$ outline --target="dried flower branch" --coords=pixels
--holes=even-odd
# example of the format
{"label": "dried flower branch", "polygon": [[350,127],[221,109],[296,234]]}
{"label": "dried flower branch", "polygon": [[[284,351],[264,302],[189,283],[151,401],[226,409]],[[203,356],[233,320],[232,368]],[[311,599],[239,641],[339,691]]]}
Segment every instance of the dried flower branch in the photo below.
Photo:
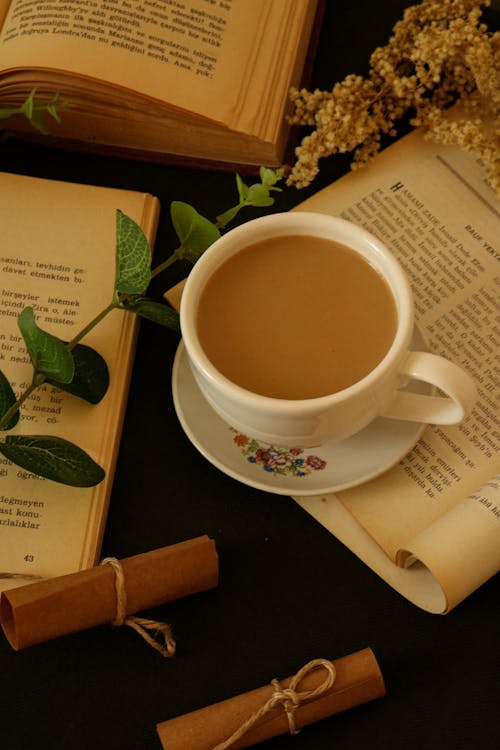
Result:
{"label": "dried flower branch", "polygon": [[[296,150],[296,160],[287,182],[300,188],[309,185],[319,171],[318,160],[336,153],[353,152],[352,168],[359,167],[371,160],[380,149],[382,136],[396,136],[396,123],[408,115],[410,125],[422,128],[426,137],[444,144],[453,144],[473,153],[484,162],[493,188],[500,194],[500,32],[490,32],[481,20],[482,10],[490,4],[490,0],[425,0],[405,10],[402,20],[397,22],[387,45],[376,49],[371,55],[369,76],[349,75],[329,92],[292,89],[291,95],[294,111],[291,117],[292,124],[313,126],[312,132],[305,136]],[[460,116],[449,118],[448,111],[452,104],[460,104]]]}

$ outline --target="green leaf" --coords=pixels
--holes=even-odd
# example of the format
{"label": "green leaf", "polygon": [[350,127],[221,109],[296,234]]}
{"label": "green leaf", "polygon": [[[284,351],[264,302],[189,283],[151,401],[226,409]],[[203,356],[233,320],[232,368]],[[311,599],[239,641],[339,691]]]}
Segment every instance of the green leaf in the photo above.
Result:
{"label": "green leaf", "polygon": [[264,167],[260,167],[260,179],[262,184],[270,188],[273,188],[277,190],[282,190],[279,188],[275,188],[276,183],[282,179],[284,175],[284,169],[280,168],[276,170]]}
{"label": "green leaf", "polygon": [[184,251],[183,256],[194,263],[206,249],[220,237],[220,232],[216,226],[210,221],[201,215],[190,205],[181,201],[173,201],[171,204],[171,216],[173,225],[182,247]]}
{"label": "green leaf", "polygon": [[109,386],[109,371],[105,360],[97,351],[90,347],[79,343],[71,351],[75,365],[74,376],[71,382],[67,384],[61,384],[47,377],[47,382],[57,386],[62,390],[93,404],[97,404],[104,396]]}
{"label": "green leaf", "polygon": [[46,106],[46,110],[57,123],[61,123],[61,119],[59,115],[58,108],[63,109],[68,108],[69,104],[65,102],[59,103],[59,94],[57,93],[53,95],[53,96],[50,102]]}
{"label": "green leaf", "polygon": [[0,108],[0,120],[7,119],[17,114],[20,112],[19,108]]}
{"label": "green leaf", "polygon": [[36,89],[32,89],[27,97],[24,102],[20,110],[27,118],[27,119],[31,120],[33,115],[33,111],[35,98]]}
{"label": "green leaf", "polygon": [[104,470],[82,449],[70,442],[61,438],[41,435],[37,436],[9,435],[0,446],[0,452],[10,460],[28,471],[60,483],[77,487],[91,487],[101,482],[105,475]]}
{"label": "green leaf", "polygon": [[43,110],[34,110],[32,114],[29,119],[32,126],[42,134],[47,136],[49,133],[49,129],[46,124],[45,115]]}
{"label": "green leaf", "polygon": [[166,304],[159,303],[150,299],[142,297],[129,299],[124,302],[126,309],[146,319],[180,333],[179,314]]}
{"label": "green leaf", "polygon": [[247,204],[256,207],[260,207],[269,206],[274,204],[274,199],[269,194],[269,189],[265,186],[259,183],[252,184],[248,191],[246,200]]}
{"label": "green leaf", "polygon": [[243,181],[239,174],[236,174],[235,176],[237,187],[240,203],[245,203],[248,190],[247,185]]}
{"label": "green leaf", "polygon": [[31,125],[43,135],[47,135],[51,132],[46,121],[45,111],[36,109],[33,113],[33,115],[30,120]]}
{"label": "green leaf", "polygon": [[[16,402],[16,396],[7,378],[1,370],[0,372],[0,417],[6,414],[6,413]],[[11,429],[16,425],[19,420],[19,410],[15,414],[2,429],[7,430]]]}
{"label": "green leaf", "polygon": [[243,206],[243,204],[239,204],[224,212],[217,217],[217,223],[219,227],[223,228],[237,215],[239,211]]}
{"label": "green leaf", "polygon": [[56,105],[52,106],[53,105],[47,105],[47,111],[55,121],[59,124],[61,123],[61,119],[57,110]]}
{"label": "green leaf", "polygon": [[46,104],[41,100],[37,100],[35,96],[37,90],[33,88],[19,110],[29,121],[33,127],[46,136],[49,131],[46,124],[45,117]]}
{"label": "green leaf", "polygon": [[271,186],[275,184],[276,180],[276,175],[274,170],[260,166],[260,179],[262,184],[267,186]]}
{"label": "green leaf", "polygon": [[73,377],[75,367],[73,357],[66,347],[63,341],[38,327],[32,307],[28,307],[23,310],[18,319],[19,328],[22,334],[35,371],[48,377],[60,383],[70,383]]}
{"label": "green leaf", "polygon": [[147,238],[142,229],[137,223],[121,211],[117,209],[116,222],[116,259],[117,269],[115,285],[116,292],[132,294],[144,291],[147,287],[151,278],[151,252]]}

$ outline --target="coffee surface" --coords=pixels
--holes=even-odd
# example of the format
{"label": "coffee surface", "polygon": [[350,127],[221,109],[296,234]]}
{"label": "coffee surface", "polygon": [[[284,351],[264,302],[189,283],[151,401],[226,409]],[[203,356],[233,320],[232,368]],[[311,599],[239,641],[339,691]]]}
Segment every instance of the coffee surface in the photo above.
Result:
{"label": "coffee surface", "polygon": [[330,394],[346,388],[367,375],[386,354],[395,336],[397,321],[396,305],[389,287],[379,272],[354,250],[332,240],[306,236],[294,235],[264,240],[246,247],[224,262],[208,281],[199,300],[197,323],[200,341],[208,357],[219,371],[236,384],[259,394],[285,399],[304,399]]}

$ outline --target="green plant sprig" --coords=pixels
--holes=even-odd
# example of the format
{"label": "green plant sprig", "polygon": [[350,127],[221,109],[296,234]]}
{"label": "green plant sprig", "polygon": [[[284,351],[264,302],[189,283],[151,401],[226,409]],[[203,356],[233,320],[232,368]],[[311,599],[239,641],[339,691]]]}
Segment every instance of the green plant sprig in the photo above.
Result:
{"label": "green plant sprig", "polygon": [[[186,203],[175,201],[171,203],[171,219],[180,244],[166,261],[152,269],[152,252],[146,236],[140,226],[120,210],[116,211],[116,229],[115,276],[112,299],[74,338],[66,342],[39,327],[32,307],[25,308],[18,317],[18,323],[33,369],[31,384],[18,397],[4,374],[0,370],[0,431],[9,431],[19,423],[21,408],[36,389],[47,383],[92,404],[98,403],[106,394],[109,384],[109,371],[104,358],[92,348],[81,343],[82,339],[116,309],[130,312],[180,333],[178,313],[165,303],[148,298],[146,292],[151,280],[177,260],[185,259],[194,264],[205,250],[220,236],[222,231],[244,207],[270,207],[274,202],[271,192],[281,190],[276,184],[283,176],[283,171],[261,167],[260,182],[247,186],[237,174],[238,203],[211,222]],[[0,454],[33,474],[75,487],[91,487],[103,481],[106,472],[85,451],[70,441],[55,436],[14,434],[0,441]]]}
{"label": "green plant sprig", "polygon": [[179,201],[171,202],[171,220],[180,243],[176,250],[161,264],[152,273],[152,277],[158,275],[175,262],[184,259],[194,263],[207,248],[216,240],[231,221],[235,219],[241,210],[250,207],[257,208],[268,207],[274,204],[273,192],[282,192],[281,188],[276,185],[284,176],[284,170],[261,167],[259,173],[260,181],[249,186],[244,183],[240,175],[236,174],[236,183],[238,195],[238,201],[235,205],[216,217],[215,223],[202,216],[189,204]]}
{"label": "green plant sprig", "polygon": [[0,120],[6,120],[18,115],[24,116],[34,128],[44,135],[49,134],[49,129],[47,125],[47,115],[53,119],[58,123],[61,121],[59,111],[70,106],[68,102],[61,102],[58,93],[52,95],[49,101],[36,96],[36,89],[32,89],[21,106],[17,107],[8,107],[0,108]]}

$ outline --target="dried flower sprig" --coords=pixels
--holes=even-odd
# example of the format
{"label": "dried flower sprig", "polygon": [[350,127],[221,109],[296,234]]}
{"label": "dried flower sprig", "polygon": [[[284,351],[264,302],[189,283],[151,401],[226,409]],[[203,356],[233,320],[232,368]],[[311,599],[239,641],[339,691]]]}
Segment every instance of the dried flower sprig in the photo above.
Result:
{"label": "dried flower sprig", "polygon": [[[287,182],[299,188],[309,185],[319,171],[319,159],[338,153],[353,152],[352,169],[369,162],[380,149],[383,136],[395,136],[397,122],[407,115],[410,125],[422,128],[426,137],[444,144],[453,144],[473,153],[484,162],[493,188],[500,194],[500,32],[491,32],[481,20],[482,10],[490,4],[490,0],[424,0],[419,4],[408,7],[395,26],[387,45],[375,49],[370,58],[370,70],[366,77],[352,74],[334,85],[330,92],[292,89],[291,96],[294,109],[291,119],[292,124],[313,126],[313,130],[305,136],[296,150],[296,160]],[[460,105],[459,116],[449,117],[449,107],[454,104]]]}

